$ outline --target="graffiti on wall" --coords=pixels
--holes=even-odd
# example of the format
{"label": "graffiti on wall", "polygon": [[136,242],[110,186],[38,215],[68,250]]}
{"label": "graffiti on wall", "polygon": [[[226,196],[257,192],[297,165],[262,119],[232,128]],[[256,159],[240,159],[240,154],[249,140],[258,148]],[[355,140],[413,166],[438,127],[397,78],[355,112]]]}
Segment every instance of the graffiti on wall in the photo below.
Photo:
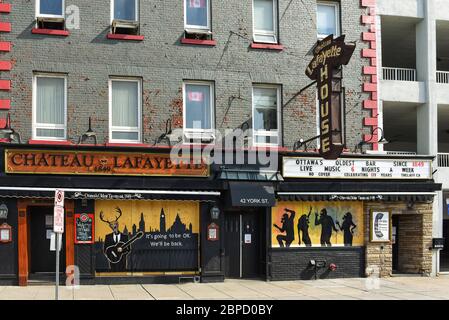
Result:
{"label": "graffiti on wall", "polygon": [[138,271],[143,272],[147,271],[198,270],[199,203],[187,201],[180,202],[172,201],[106,201],[96,201],[95,205],[96,265],[96,270],[100,272],[127,272]]}
{"label": "graffiti on wall", "polygon": [[344,202],[279,202],[277,206],[272,208],[272,247],[301,247],[324,246],[328,247],[333,246],[363,246],[364,242],[363,231],[363,203],[350,201]]}

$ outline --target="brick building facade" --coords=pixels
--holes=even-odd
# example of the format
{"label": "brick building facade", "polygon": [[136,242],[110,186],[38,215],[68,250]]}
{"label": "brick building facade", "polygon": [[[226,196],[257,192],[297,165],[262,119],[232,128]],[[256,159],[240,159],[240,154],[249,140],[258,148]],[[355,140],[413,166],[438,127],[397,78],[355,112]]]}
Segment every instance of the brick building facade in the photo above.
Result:
{"label": "brick building facade", "polygon": [[[64,189],[66,194],[62,268],[76,265],[84,282],[177,282],[189,277],[204,282],[221,281],[229,277],[274,280],[371,276],[372,267],[379,268],[379,275],[388,276],[393,272],[428,273],[432,223],[428,219],[429,203],[439,186],[432,181],[431,157],[392,157],[379,153],[371,155],[361,151],[376,151],[382,137],[377,129],[377,86],[375,26],[375,1],[363,0],[320,1],[310,0],[299,1],[265,0],[217,2],[213,0],[156,1],[128,1],[125,8],[121,0],[63,1],[60,13],[45,0],[30,1],[18,0],[6,8],[0,7],[6,26],[0,36],[1,60],[11,61],[10,70],[1,73],[5,84],[0,94],[4,138],[1,147],[0,206],[6,207],[5,238],[0,247],[0,281],[26,285],[29,280],[42,280],[55,270],[42,260],[52,261],[54,251],[48,249],[52,236],[52,208],[55,189]],[[356,45],[352,58],[343,68],[341,84],[345,146],[341,159],[324,162],[319,153],[318,137],[317,90],[305,73],[319,38],[323,39],[329,26],[336,35],[345,35],[345,41]],[[194,163],[190,157],[177,164],[173,160],[164,133],[168,133],[171,146],[198,128],[185,125],[197,115],[194,109],[185,112],[188,103],[197,103],[208,110],[201,116],[208,130],[251,128],[262,118],[261,141],[249,136],[242,150],[226,150],[224,155],[242,151],[245,163]],[[190,28],[186,8],[208,8],[209,28]],[[121,122],[133,118],[126,108],[117,119],[113,108],[133,104],[138,106],[136,122],[124,127]],[[277,166],[268,168],[261,160],[250,164],[249,157],[266,151],[265,146]],[[80,143],[82,135],[94,131],[97,141]],[[274,129],[275,144],[259,143],[271,135],[262,129]],[[56,104],[63,106],[62,113],[50,117],[48,113]],[[399,240],[410,238],[409,231],[418,234],[414,242]],[[401,215],[399,226],[392,224],[394,216]],[[189,149],[192,145],[185,141],[180,150]],[[307,147],[299,141],[314,138]],[[261,116],[257,108],[270,110]],[[258,15],[265,17],[262,22],[255,22]],[[132,20],[122,20],[125,15],[133,16]],[[36,252],[48,258],[38,259]],[[380,249],[385,258],[378,259]],[[64,95],[55,93],[58,87]]]}

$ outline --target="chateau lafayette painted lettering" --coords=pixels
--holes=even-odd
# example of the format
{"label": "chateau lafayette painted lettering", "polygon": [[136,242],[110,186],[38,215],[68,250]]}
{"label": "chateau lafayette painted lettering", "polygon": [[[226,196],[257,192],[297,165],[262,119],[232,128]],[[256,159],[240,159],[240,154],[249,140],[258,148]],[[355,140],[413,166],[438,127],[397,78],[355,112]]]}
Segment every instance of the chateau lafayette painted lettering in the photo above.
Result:
{"label": "chateau lafayette painted lettering", "polygon": [[6,165],[6,172],[11,173],[21,173],[82,174],[158,174],[204,176],[209,174],[207,165],[202,161],[193,161],[193,159],[183,158],[173,160],[167,155],[162,155],[138,153],[119,153],[115,154],[106,152],[88,152],[82,151],[62,153],[55,151],[51,151],[29,150],[25,151],[13,150],[7,150]]}

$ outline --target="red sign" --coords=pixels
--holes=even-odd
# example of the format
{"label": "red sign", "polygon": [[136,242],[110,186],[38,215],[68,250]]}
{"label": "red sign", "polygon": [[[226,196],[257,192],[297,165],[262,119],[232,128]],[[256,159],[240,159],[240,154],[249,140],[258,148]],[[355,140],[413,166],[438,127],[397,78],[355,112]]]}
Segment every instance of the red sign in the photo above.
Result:
{"label": "red sign", "polygon": [[202,102],[203,100],[203,93],[201,92],[188,92],[188,97],[189,101],[196,102]]}
{"label": "red sign", "polygon": [[212,223],[208,226],[207,235],[207,240],[210,241],[218,241],[219,239],[219,227],[217,224],[213,223]]}
{"label": "red sign", "polygon": [[205,6],[205,4],[206,0],[189,0],[189,4],[190,8],[204,8]]}
{"label": "red sign", "polygon": [[6,223],[3,223],[0,227],[0,243],[8,243],[12,241],[12,230],[11,226]]}
{"label": "red sign", "polygon": [[54,222],[53,231],[56,233],[64,233],[64,207],[59,206],[55,206],[54,209],[54,215],[53,224]]}

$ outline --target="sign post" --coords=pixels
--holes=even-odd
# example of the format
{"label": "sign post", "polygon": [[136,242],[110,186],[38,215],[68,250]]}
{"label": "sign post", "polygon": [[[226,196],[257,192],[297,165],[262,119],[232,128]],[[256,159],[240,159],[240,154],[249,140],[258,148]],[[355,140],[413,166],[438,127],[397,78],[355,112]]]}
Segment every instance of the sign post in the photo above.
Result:
{"label": "sign post", "polygon": [[59,269],[60,247],[60,241],[61,237],[64,232],[64,191],[57,189],[55,192],[54,220],[53,218],[54,223],[53,230],[56,236],[56,277],[55,296],[55,300],[59,300]]}

